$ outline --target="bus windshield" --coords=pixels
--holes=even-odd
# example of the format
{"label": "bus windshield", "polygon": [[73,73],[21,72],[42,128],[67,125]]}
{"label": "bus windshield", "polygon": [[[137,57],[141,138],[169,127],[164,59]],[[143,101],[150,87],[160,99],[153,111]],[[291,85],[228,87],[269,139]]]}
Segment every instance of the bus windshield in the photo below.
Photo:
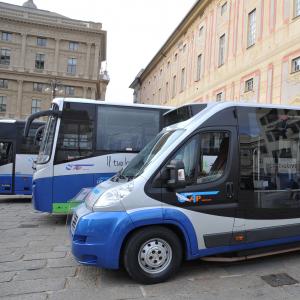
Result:
{"label": "bus windshield", "polygon": [[44,130],[43,137],[41,142],[40,149],[37,159],[37,164],[42,164],[48,162],[50,158],[52,150],[55,133],[57,117],[53,116],[49,116]]}
{"label": "bus windshield", "polygon": [[122,179],[127,179],[129,180],[138,176],[143,173],[144,169],[152,162],[158,158],[162,153],[168,149],[170,145],[174,143],[181,135],[185,131],[182,129],[177,129],[179,130],[174,130],[162,132],[155,137],[135,158],[131,160],[131,161],[125,169],[117,175],[115,179],[119,178]]}

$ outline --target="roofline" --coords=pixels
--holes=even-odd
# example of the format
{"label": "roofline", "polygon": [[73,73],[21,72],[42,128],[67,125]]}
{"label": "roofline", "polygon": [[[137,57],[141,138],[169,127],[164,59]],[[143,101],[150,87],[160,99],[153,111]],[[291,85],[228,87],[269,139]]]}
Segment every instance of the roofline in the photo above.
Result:
{"label": "roofline", "polygon": [[[32,8],[24,7],[20,5],[13,4],[0,1],[0,6],[7,7],[7,9],[22,12],[29,12],[36,15],[42,16],[46,15],[54,20],[58,18],[68,21],[73,22],[95,24],[99,26],[99,28],[85,27],[79,27],[81,26],[75,27],[68,24],[63,24],[54,22],[52,23],[40,21],[32,19],[27,19],[21,16],[14,17],[13,21],[20,22],[29,23],[42,25],[51,27],[69,29],[67,30],[86,32],[93,34],[102,34],[107,32],[102,29],[102,23],[100,22],[89,21],[85,20],[73,19],[48,10],[44,10],[39,8]],[[12,17],[8,15],[3,14],[0,18],[7,19],[11,19]]]}
{"label": "roofline", "polygon": [[144,69],[144,70],[140,75],[138,74],[134,81],[130,84],[130,88],[134,88],[134,83],[138,81],[135,80],[146,76],[152,69],[160,58],[161,56],[166,57],[165,52],[169,50],[174,44],[177,39],[186,29],[198,16],[198,13],[205,5],[210,3],[210,0],[197,0],[195,3],[185,16],[166,41],[149,63]]}
{"label": "roofline", "polygon": [[174,107],[170,106],[154,105],[142,104],[132,103],[112,102],[107,102],[96,100],[87,99],[83,98],[56,98],[51,102],[59,104],[63,102],[83,103],[101,105],[107,105],[118,106],[137,107],[151,108],[170,109],[174,109]]}

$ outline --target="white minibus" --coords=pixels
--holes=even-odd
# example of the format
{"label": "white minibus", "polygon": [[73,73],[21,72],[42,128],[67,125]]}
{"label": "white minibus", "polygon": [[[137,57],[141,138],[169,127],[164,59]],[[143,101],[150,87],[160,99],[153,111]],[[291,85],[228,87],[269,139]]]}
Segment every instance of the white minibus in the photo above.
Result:
{"label": "white minibus", "polygon": [[96,186],[74,213],[71,224],[72,242],[72,251],[75,257],[80,263],[118,270],[122,265],[135,280],[145,283],[154,283],[164,281],[177,271],[182,261],[203,258],[210,260],[219,260],[232,261],[299,249],[300,235],[300,110],[295,107],[224,102],[205,104],[201,111],[189,118],[181,118],[179,123],[169,120],[171,125],[165,128],[119,173],[110,179]]}

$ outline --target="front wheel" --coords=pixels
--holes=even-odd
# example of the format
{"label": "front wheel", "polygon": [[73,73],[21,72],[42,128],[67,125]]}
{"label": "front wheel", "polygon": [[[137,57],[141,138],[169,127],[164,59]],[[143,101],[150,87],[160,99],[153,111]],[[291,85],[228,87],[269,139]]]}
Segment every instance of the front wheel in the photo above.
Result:
{"label": "front wheel", "polygon": [[169,229],[161,226],[154,226],[141,229],[134,233],[129,239],[126,244],[124,252],[124,262],[125,268],[130,276],[137,281],[147,284],[151,284],[165,281],[166,280],[177,271],[180,266],[182,258],[182,245],[177,235]]}

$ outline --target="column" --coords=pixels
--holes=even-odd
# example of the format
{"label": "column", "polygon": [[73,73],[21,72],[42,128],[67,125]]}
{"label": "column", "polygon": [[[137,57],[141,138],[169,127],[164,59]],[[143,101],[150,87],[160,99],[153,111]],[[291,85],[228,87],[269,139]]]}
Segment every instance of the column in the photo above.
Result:
{"label": "column", "polygon": [[100,71],[99,66],[99,58],[100,46],[101,45],[97,44],[95,46],[94,66],[93,78],[96,79],[97,79]]}
{"label": "column", "polygon": [[94,88],[92,88],[91,91],[91,99],[95,100],[96,98],[96,92]]}
{"label": "column", "polygon": [[87,87],[83,87],[83,98],[87,98]]}
{"label": "column", "polygon": [[58,70],[59,56],[59,49],[60,39],[56,39],[55,51],[54,66],[54,71],[57,75]]}
{"label": "column", "polygon": [[89,74],[90,76],[89,71],[90,61],[91,47],[91,43],[87,43],[86,61],[85,72],[85,77],[88,78],[89,78]]}
{"label": "column", "polygon": [[16,116],[19,118],[23,117],[22,116],[22,107],[23,85],[23,80],[18,80],[18,90],[17,99],[16,112]]}
{"label": "column", "polygon": [[25,67],[25,63],[26,49],[26,43],[27,35],[23,33],[21,34],[22,40],[21,49],[20,64],[19,64],[22,69],[26,68]]}

